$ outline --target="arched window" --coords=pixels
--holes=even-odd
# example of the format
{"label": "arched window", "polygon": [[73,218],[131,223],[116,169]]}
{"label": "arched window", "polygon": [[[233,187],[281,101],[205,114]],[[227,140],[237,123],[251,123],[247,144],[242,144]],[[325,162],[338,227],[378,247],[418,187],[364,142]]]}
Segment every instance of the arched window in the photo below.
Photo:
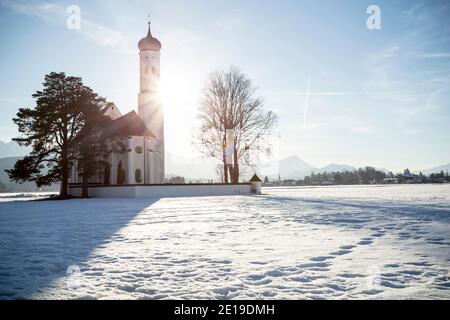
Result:
{"label": "arched window", "polygon": [[152,74],[156,74],[156,70],[155,67],[152,67]]}
{"label": "arched window", "polygon": [[142,178],[141,175],[142,177],[141,171],[140,169],[136,169],[135,172],[135,179],[136,183],[140,183],[142,182]]}

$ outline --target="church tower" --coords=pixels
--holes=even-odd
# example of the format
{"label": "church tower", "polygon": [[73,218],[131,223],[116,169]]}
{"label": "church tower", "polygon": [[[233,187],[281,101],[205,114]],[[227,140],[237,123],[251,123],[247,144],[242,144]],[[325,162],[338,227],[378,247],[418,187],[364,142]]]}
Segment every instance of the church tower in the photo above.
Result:
{"label": "church tower", "polygon": [[153,37],[150,28],[150,23],[149,21],[147,36],[141,39],[138,44],[140,63],[140,89],[138,97],[138,113],[140,117],[156,137],[156,147],[150,152],[153,152],[155,163],[150,164],[154,173],[152,175],[157,179],[152,179],[152,183],[159,183],[161,184],[165,182],[165,169],[164,164],[165,160],[164,151],[164,116],[161,99],[159,93],[160,71],[160,56],[161,44],[159,40]]}

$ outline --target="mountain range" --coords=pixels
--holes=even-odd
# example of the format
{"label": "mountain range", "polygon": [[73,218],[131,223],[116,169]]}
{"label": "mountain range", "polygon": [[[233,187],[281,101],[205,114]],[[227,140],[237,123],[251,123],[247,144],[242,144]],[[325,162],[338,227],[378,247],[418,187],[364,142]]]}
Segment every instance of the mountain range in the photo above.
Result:
{"label": "mountain range", "polygon": [[344,164],[330,164],[324,167],[315,167],[307,163],[296,156],[291,156],[278,161],[274,161],[269,164],[268,168],[264,166],[261,166],[261,173],[273,179],[278,179],[278,175],[283,179],[296,179],[303,178],[308,175],[312,173],[316,173],[338,171],[351,171],[356,169],[353,166]]}
{"label": "mountain range", "polygon": [[425,170],[422,171],[423,174],[428,175],[432,173],[440,173],[441,171],[445,173],[450,172],[450,163],[445,165],[444,165]]}
{"label": "mountain range", "polygon": [[15,142],[14,141],[6,142],[0,141],[0,158],[23,156],[24,156],[28,154],[30,150],[29,148],[20,146]]}
{"label": "mountain range", "polygon": [[[268,176],[271,180],[280,178],[283,179],[301,179],[312,173],[350,171],[357,169],[356,167],[346,164],[337,164],[333,163],[323,167],[315,167],[302,160],[296,156],[291,156],[280,160],[257,164],[258,172],[261,176]],[[202,179],[213,179],[217,180],[218,176],[216,170],[217,166],[217,162],[212,159],[197,158],[193,159],[170,152],[166,152],[166,177],[181,176],[191,180]],[[0,177],[0,181],[5,182],[8,180],[4,169],[11,169],[17,159],[29,153],[29,149],[20,146],[16,143],[12,141],[7,143],[0,141],[0,159]],[[423,170],[422,173],[426,174],[444,172],[450,171],[450,163],[445,165]],[[377,169],[388,173],[388,169],[377,168]]]}
{"label": "mountain range", "polygon": [[7,169],[12,169],[17,160],[23,158],[23,156],[16,157],[12,157],[0,158],[0,189],[6,189],[0,191],[1,192],[7,191],[8,192],[25,192],[48,191],[58,191],[59,187],[57,184],[41,188],[38,188],[34,182],[25,182],[20,184],[18,183],[10,182],[7,173],[4,171]]}
{"label": "mountain range", "polygon": [[[278,161],[274,161],[266,163],[260,163],[257,165],[260,176],[267,176],[272,180],[280,178],[283,179],[303,179],[304,177],[313,173],[334,172],[352,171],[358,168],[347,164],[338,164],[332,163],[323,167],[315,167],[302,160],[296,156],[291,156]],[[210,159],[201,159],[193,160],[167,152],[166,155],[166,172],[168,177],[179,175],[189,179],[217,179],[216,168],[216,163]],[[444,172],[450,171],[450,162],[449,164],[421,171],[425,174]],[[383,168],[375,168],[388,174],[390,170]],[[412,170],[414,172],[418,174],[419,170]]]}

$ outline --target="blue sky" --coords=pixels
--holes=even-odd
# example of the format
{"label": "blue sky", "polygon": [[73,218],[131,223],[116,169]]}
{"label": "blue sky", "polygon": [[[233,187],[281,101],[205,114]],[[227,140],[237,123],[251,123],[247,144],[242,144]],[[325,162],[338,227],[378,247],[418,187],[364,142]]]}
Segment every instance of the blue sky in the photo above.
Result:
{"label": "blue sky", "polygon": [[[446,23],[450,16],[450,3],[444,0],[394,1],[365,0],[328,1],[105,1],[14,1],[0,0],[0,39],[2,46],[0,64],[0,140],[7,141],[18,134],[11,120],[20,106],[33,106],[31,94],[40,89],[44,74],[56,70],[79,76],[97,92],[117,104],[123,113],[137,108],[138,78],[138,40],[146,34],[147,13],[151,13],[152,32],[162,43],[162,77],[166,118],[166,150],[192,158],[196,151],[191,145],[191,136],[196,126],[196,111],[200,93],[209,72],[232,65],[238,66],[254,81],[267,109],[276,111],[279,116],[278,131],[274,140],[275,158],[296,155],[317,167],[332,163],[347,163],[355,166],[370,165],[397,170],[407,167],[423,169],[450,162],[449,138],[450,134],[450,24]],[[366,26],[367,8],[372,3],[381,8],[381,30],[368,30]],[[81,8],[81,30],[71,30],[66,27],[67,6],[75,4]],[[310,96],[305,110],[308,79],[310,79]]]}

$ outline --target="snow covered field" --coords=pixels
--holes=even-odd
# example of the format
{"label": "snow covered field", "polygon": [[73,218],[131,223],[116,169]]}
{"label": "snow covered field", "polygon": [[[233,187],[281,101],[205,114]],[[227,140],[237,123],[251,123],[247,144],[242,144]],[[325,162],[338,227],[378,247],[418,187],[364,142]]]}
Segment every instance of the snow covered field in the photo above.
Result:
{"label": "snow covered field", "polygon": [[216,299],[244,298],[255,299],[374,299],[401,298],[450,299],[450,185],[401,185],[397,186],[377,186],[270,188],[263,189],[264,195],[197,198],[137,199],[98,199],[59,201],[20,201],[0,195],[0,299],[30,298],[163,299],[177,298]]}

